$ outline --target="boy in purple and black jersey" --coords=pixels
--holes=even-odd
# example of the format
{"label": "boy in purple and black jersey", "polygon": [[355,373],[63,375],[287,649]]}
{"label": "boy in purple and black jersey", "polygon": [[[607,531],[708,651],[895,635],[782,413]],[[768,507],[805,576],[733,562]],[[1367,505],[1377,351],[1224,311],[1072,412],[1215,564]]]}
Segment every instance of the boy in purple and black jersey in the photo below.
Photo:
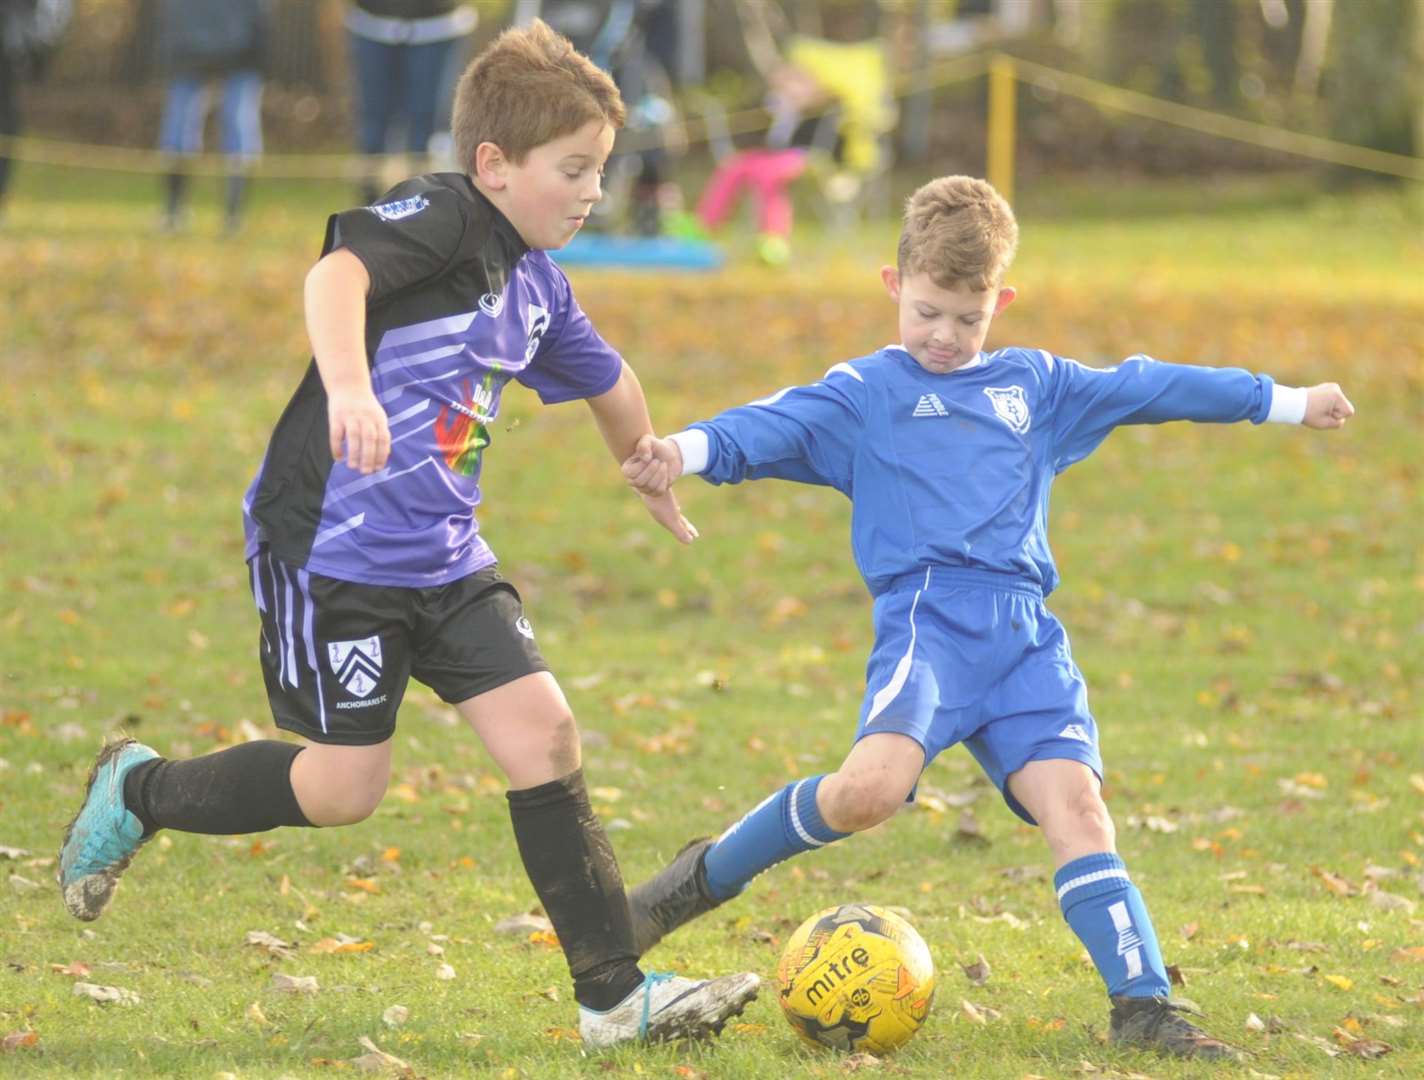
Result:
{"label": "boy in purple and black jersey", "polygon": [[[280,419],[244,503],[248,567],[261,622],[260,657],[276,725],[301,737],[301,744],[262,739],[192,760],[170,761],[128,738],[103,749],[60,854],[59,877],[67,909],[83,920],[100,916],[131,857],[160,828],[215,834],[251,833],[281,826],[329,826],[358,822],[373,813],[387,786],[396,717],[409,677],[425,682],[467,719],[508,778],[510,813],[522,860],[569,961],[584,1041],[592,1047],[716,1032],[757,993],[758,978],[749,973],[702,981],[639,970],[622,876],[584,788],[577,727],[513,587],[501,578],[474,516],[489,428],[511,378],[535,390],[546,404],[584,399],[616,459],[623,460],[652,429],[642,391],[631,369],[595,332],[545,251],[568,243],[601,195],[601,175],[625,110],[610,79],[539,22],[503,35],[471,63],[457,91],[453,136],[465,173],[420,176],[399,185],[377,204],[332,216],[321,258],[306,279],[305,308],[314,361]],[[685,543],[697,536],[667,492],[643,498],[652,516]]]}

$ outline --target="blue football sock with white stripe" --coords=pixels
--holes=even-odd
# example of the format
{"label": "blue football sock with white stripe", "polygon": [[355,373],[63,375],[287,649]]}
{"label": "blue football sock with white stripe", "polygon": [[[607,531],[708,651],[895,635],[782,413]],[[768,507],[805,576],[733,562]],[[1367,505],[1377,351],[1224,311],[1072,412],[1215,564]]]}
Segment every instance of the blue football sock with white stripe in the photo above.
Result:
{"label": "blue football sock with white stripe", "polygon": [[725,832],[706,853],[704,860],[707,884],[714,897],[720,900],[735,896],[756,876],[771,866],[797,854],[843,838],[849,834],[837,832],[825,824],[816,805],[816,792],[823,777],[817,776],[792,783],[766,799]]}
{"label": "blue football sock with white stripe", "polygon": [[1129,878],[1122,859],[1114,853],[1102,853],[1081,857],[1059,868],[1053,880],[1064,917],[1088,951],[1112,996],[1144,997],[1168,996],[1170,985],[1154,929],[1141,894]]}

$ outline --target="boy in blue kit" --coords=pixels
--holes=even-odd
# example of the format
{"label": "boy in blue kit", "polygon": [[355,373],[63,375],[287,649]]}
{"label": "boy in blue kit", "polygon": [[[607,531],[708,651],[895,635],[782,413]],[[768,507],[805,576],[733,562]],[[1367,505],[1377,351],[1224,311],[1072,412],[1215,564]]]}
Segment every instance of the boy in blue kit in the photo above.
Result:
{"label": "boy in blue kit", "polygon": [[[130,738],[104,748],[60,854],[59,878],[66,906],[78,919],[98,918],[132,856],[160,827],[210,834],[243,834],[284,826],[331,826],[357,822],[372,814],[387,788],[397,711],[410,676],[428,684],[467,719],[508,779],[511,820],[522,861],[569,960],[584,1042],[592,1047],[718,1032],[758,991],[751,972],[705,981],[640,971],[623,883],[607,838],[588,801],[574,716],[538,648],[516,591],[501,576],[474,517],[483,455],[504,386],[514,378],[549,403],[584,399],[617,461],[652,429],[637,377],[591,326],[546,250],[566,245],[601,196],[601,175],[625,111],[612,80],[541,22],[527,29],[507,32],[471,63],[457,91],[453,136],[466,173],[422,175],[399,185],[378,204],[332,216],[322,256],[306,279],[306,322],[315,358],[276,428],[244,503],[250,584],[261,619],[260,658],[276,724],[304,742],[256,741],[187,761],[168,761]],[[644,499],[653,517],[686,543],[696,534],[667,492]]]}
{"label": "boy in blue kit", "polygon": [[1137,355],[1110,369],[1093,369],[1044,351],[1015,348],[980,352],[991,322],[1016,296],[1002,281],[1018,240],[1013,212],[988,183],[966,177],[943,177],[924,186],[908,201],[896,266],[882,269],[883,284],[898,306],[901,343],[831,368],[818,383],[784,390],[663,439],[643,438],[623,473],[646,498],[688,472],[717,484],[775,477],[834,487],[852,500],[852,545],[856,564],[874,597],[874,642],[856,740],[839,770],[787,784],[717,838],[693,841],[659,874],[629,894],[639,953],[679,926],[736,895],[768,866],[886,821],[911,796],[924,766],[945,749],[963,742],[1018,816],[1042,829],[1055,861],[1055,888],[1066,920],[1089,952],[1111,996],[1110,1040],[1192,1058],[1229,1058],[1239,1053],[1195,1027],[1169,997],[1169,982],[1147,908],[1115,848],[1114,826],[1099,790],[1103,768],[1083,678],[1073,661],[1064,629],[1043,602],[1059,581],[1046,536],[1049,491],[1055,474],[1086,457],[1117,425],[1177,420],[1291,422],[1321,429],[1339,428],[1355,411],[1336,384],[1291,389],[1245,371],[1165,364]]}

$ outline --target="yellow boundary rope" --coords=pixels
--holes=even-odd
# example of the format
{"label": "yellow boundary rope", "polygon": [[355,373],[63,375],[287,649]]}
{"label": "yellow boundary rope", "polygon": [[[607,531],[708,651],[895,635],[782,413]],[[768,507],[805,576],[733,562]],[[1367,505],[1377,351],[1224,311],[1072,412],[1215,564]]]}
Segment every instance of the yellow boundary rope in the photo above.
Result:
{"label": "yellow boundary rope", "polygon": [[[923,75],[907,74],[895,80],[896,98],[974,79],[984,74],[995,59],[1011,63],[1018,80],[1051,92],[1078,98],[1103,109],[1127,113],[1210,135],[1367,171],[1424,182],[1424,159],[1357,146],[1228,116],[1158,98],[1002,54],[979,53],[942,62]],[[178,157],[156,150],[74,143],[31,136],[0,137],[0,152],[20,161],[53,166],[151,174],[170,171]],[[349,154],[284,154],[263,156],[258,162],[236,165],[258,176],[280,179],[352,179],[380,169],[387,159]],[[769,124],[768,113],[759,107],[728,114],[719,128],[730,136],[765,130]],[[223,175],[233,172],[236,163],[217,153],[182,157],[184,171],[197,175]],[[689,115],[683,122],[688,145],[707,143],[711,139],[707,118]],[[636,151],[656,144],[652,140],[628,139],[620,150]]]}
{"label": "yellow boundary rope", "polygon": [[1424,181],[1424,159],[1381,151],[1228,116],[1158,98],[1012,57],[1019,79],[1042,89],[1075,97],[1105,109],[1129,113],[1218,137],[1369,171]]}

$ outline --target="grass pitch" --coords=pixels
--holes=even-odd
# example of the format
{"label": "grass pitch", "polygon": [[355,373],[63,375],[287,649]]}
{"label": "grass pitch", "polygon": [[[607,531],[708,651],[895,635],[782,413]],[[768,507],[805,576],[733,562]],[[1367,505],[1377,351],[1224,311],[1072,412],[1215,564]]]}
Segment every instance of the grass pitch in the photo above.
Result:
{"label": "grass pitch", "polygon": [[[538,936],[496,934],[493,924],[534,905],[509,833],[501,780],[474,740],[430,694],[413,688],[403,712],[390,794],[373,819],[353,828],[222,838],[165,833],[135,860],[108,915],[90,927],[67,918],[52,882],[54,852],[103,733],[122,728],[176,756],[271,732],[254,653],[257,631],[241,560],[239,499],[306,358],[299,294],[327,210],[343,204],[344,190],[266,186],[242,237],[218,243],[214,213],[190,237],[158,238],[147,184],[118,183],[101,203],[63,174],[25,169],[0,239],[5,310],[0,526],[0,951],[0,1072],[21,1077],[325,1077],[354,1073],[364,1037],[423,1077],[841,1077],[855,1064],[800,1047],[768,993],[718,1042],[583,1056],[560,952]],[[1123,430],[1058,481],[1052,536],[1065,583],[1051,602],[1070,630],[1100,724],[1120,847],[1149,901],[1165,953],[1214,1032],[1254,1052],[1236,1075],[1413,1077],[1424,1073],[1424,765],[1419,425],[1424,409],[1420,204],[1406,196],[1113,188],[1028,191],[1014,305],[996,324],[990,344],[1031,344],[1096,363],[1143,351],[1164,359],[1245,365],[1298,384],[1339,380],[1360,410],[1344,433],[1183,425]],[[869,641],[869,603],[848,559],[848,507],[832,492],[768,483],[716,491],[692,480],[678,489],[704,539],[683,551],[642,516],[578,404],[546,410],[515,389],[493,433],[481,519],[586,730],[586,773],[630,880],[652,872],[688,837],[717,830],[787,779],[835,767],[852,732]],[[1045,850],[955,750],[928,769],[922,802],[879,829],[767,873],[745,896],[657,948],[649,965],[703,974],[750,967],[769,978],[786,934],[817,908],[857,899],[907,908],[939,964],[939,998],[924,1032],[876,1071],[892,1077],[1196,1076],[1202,1069],[1106,1048],[1102,986],[1056,909]],[[895,237],[888,225],[851,235],[798,237],[798,263],[777,273],[742,262],[750,238],[733,236],[734,268],[710,278],[575,274],[580,302],[638,370],[664,431],[825,370],[894,338],[893,309],[874,278]],[[138,1004],[99,1004],[75,992],[79,982],[131,990]],[[315,993],[283,991],[280,976],[314,976]],[[983,956],[991,975],[978,986],[961,969]],[[287,944],[247,945],[250,930]]]}

